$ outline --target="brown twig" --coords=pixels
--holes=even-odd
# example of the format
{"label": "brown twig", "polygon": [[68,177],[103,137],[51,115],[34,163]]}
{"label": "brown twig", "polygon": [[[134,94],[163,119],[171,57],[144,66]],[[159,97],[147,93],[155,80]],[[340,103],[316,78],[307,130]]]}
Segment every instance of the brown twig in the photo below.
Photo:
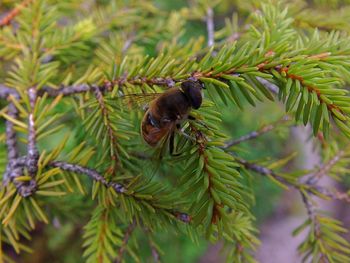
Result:
{"label": "brown twig", "polygon": [[105,104],[102,92],[100,91],[99,87],[95,87],[94,90],[95,96],[99,104],[101,112],[104,117],[105,121],[105,125],[107,130],[112,149],[110,151],[112,156],[111,157],[114,163],[113,167],[111,172],[113,173],[117,166],[119,161],[118,150],[118,143],[116,138],[114,129],[111,125],[110,122],[110,118],[109,114],[110,114]]}
{"label": "brown twig", "polygon": [[278,125],[290,120],[289,116],[285,116],[279,120],[267,125],[262,126],[261,128],[256,131],[251,132],[245,135],[244,135],[237,139],[231,140],[225,143],[225,145],[221,148],[225,149],[229,148],[233,146],[241,143],[246,141],[254,139],[260,136],[273,130],[278,127]]}
{"label": "brown twig", "polygon": [[[32,180],[25,182],[17,181],[16,178],[23,175],[24,168],[27,157],[19,157],[17,146],[17,135],[14,128],[14,124],[10,120],[6,120],[6,136],[7,156],[8,160],[5,172],[3,176],[3,184],[6,185],[11,181],[13,182],[16,187],[18,192],[21,196],[26,197],[30,195],[35,192],[36,186],[36,181]],[[4,86],[0,86],[0,97],[6,98],[11,95],[15,100],[19,100],[19,96],[17,92]],[[10,102],[8,106],[8,115],[14,119],[17,119],[19,113],[16,107],[13,102]]]}
{"label": "brown twig", "polygon": [[88,176],[95,181],[102,183],[102,184],[108,188],[111,187],[118,193],[123,193],[127,190],[126,189],[123,185],[113,182],[109,182],[99,173],[96,170],[84,167],[76,164],[72,164],[60,161],[54,161],[48,164],[52,167],[57,167],[64,171],[66,171],[80,174],[84,174]]}
{"label": "brown twig", "polygon": [[253,163],[247,161],[243,159],[235,157],[236,161],[241,164],[247,169],[255,172],[261,175],[268,176],[272,176],[276,180],[281,183],[289,187],[295,188],[302,193],[302,190],[306,190],[309,193],[313,195],[322,195],[327,197],[333,200],[339,200],[344,201],[350,203],[350,197],[347,193],[343,193],[338,191],[332,191],[324,187],[315,184],[301,183],[300,180],[296,182],[291,182],[281,176],[272,170],[260,165]]}
{"label": "brown twig", "polygon": [[152,232],[147,228],[143,228],[144,232],[148,240],[148,243],[150,247],[153,259],[154,259],[154,263],[156,263],[160,262],[160,254],[159,250],[156,245],[152,238]]}
{"label": "brown twig", "polygon": [[236,158],[235,160],[242,165],[247,169],[255,172],[262,175],[267,176],[271,176],[281,183],[282,183],[287,186],[297,187],[295,186],[298,184],[294,184],[290,182],[284,178],[273,171],[274,170],[269,169],[266,167],[252,163],[240,158]]}
{"label": "brown twig", "polygon": [[124,253],[126,249],[128,242],[136,226],[136,224],[135,219],[128,227],[124,235],[124,237],[121,245],[118,252],[118,256],[115,262],[116,263],[121,263],[123,258]]}
{"label": "brown twig", "polygon": [[[311,198],[307,196],[302,192],[300,192],[302,197],[302,200],[304,204],[308,214],[308,216],[314,227],[310,228],[313,232],[313,236],[314,236],[316,240],[321,240],[321,235],[322,235],[321,231],[321,227],[320,222],[317,216],[317,214],[315,210],[315,208],[310,199]],[[326,256],[321,250],[320,253],[319,251],[321,259],[319,262],[328,262],[328,260]]]}
{"label": "brown twig", "polygon": [[315,225],[315,229],[314,229],[316,238],[317,237],[318,239],[320,235],[320,227],[318,219],[317,221],[317,216],[315,210],[315,208],[308,196],[307,196],[303,193],[301,193],[302,198],[303,202],[304,203],[307,210],[308,215],[310,219],[313,223]]}
{"label": "brown twig", "polygon": [[[130,77],[122,76],[110,81],[106,80],[103,84],[99,86],[100,91],[103,92],[111,91],[115,85],[121,86],[127,83],[136,86],[142,86],[146,84],[153,87],[155,85],[169,88],[174,87],[176,83],[184,81],[186,79],[177,79],[169,77],[156,77],[148,78],[144,76],[140,76]],[[49,87],[44,87],[38,90],[38,96],[42,96],[46,92],[50,97],[55,97],[61,95],[66,96],[93,91],[96,86],[85,84],[81,84],[77,85],[63,86],[57,89]],[[243,65],[239,68],[231,68],[224,71],[225,72],[214,73],[214,71],[202,72],[196,71],[188,72],[188,78],[193,78],[198,79],[202,77],[218,79],[221,79],[222,75],[238,75],[237,70],[246,68],[246,65]],[[279,65],[270,66],[271,61],[267,61],[255,66],[260,71],[271,74],[270,70],[274,69],[281,73],[286,75],[287,78],[302,80],[300,76],[296,76],[292,74],[288,74],[288,65],[282,67]],[[317,95],[322,103],[326,103],[321,97],[319,90],[315,87],[304,85],[306,83],[300,83],[306,87],[309,92],[316,92]],[[330,53],[322,53],[320,54],[310,55],[305,58],[311,59],[323,59],[328,57]],[[7,96],[8,92],[10,92],[9,88],[2,85],[0,85],[0,98]],[[335,105],[327,104],[328,110],[339,110]],[[267,86],[272,92],[276,93],[275,87],[272,88]],[[267,85],[267,83],[263,83],[263,85]]]}
{"label": "brown twig", "polygon": [[25,0],[13,9],[4,17],[0,20],[0,28],[10,24],[13,19],[20,13],[23,8],[30,4],[33,0]]}
{"label": "brown twig", "polygon": [[346,151],[340,150],[335,156],[326,163],[321,166],[318,170],[309,177],[306,181],[307,184],[315,184],[332,169],[333,166],[342,158]]}
{"label": "brown twig", "polygon": [[[106,180],[100,173],[93,169],[84,167],[79,165],[60,161],[54,161],[49,163],[49,166],[53,167],[57,167],[64,171],[66,171],[80,174],[84,174],[88,176],[93,180],[102,183],[105,187],[109,188],[109,187],[113,188],[116,192],[121,194],[127,192],[127,190],[125,186],[121,184],[115,182],[109,181]],[[184,222],[185,223],[190,223],[191,221],[191,216],[185,213],[174,211],[168,211],[172,214],[180,221]]]}
{"label": "brown twig", "polygon": [[27,156],[27,166],[29,175],[33,178],[35,177],[37,172],[38,166],[39,153],[36,144],[36,132],[34,118],[34,109],[36,102],[37,96],[36,91],[34,87],[33,87],[28,90],[28,91],[30,106],[31,107],[30,112],[28,118],[28,135]]}
{"label": "brown twig", "polygon": [[46,93],[51,97],[55,97],[60,95],[67,96],[90,91],[94,88],[93,87],[87,84],[78,84],[80,85],[75,85],[61,86],[60,88],[56,89],[49,87],[44,87],[39,90],[38,93],[39,96],[44,95],[42,94]]}

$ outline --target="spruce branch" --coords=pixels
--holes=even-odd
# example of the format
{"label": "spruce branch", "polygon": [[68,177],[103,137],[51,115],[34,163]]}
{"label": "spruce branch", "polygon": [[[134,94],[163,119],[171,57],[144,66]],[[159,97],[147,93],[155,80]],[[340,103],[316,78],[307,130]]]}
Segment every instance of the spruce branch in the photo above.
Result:
{"label": "spruce branch", "polygon": [[129,225],[124,234],[124,239],[123,237],[122,243],[119,249],[117,258],[115,261],[115,263],[121,263],[123,259],[123,256],[128,244],[128,242],[136,226],[136,224],[135,220],[130,224]]}
{"label": "spruce branch", "polygon": [[[57,89],[49,87],[44,87],[38,91],[38,95],[42,95],[41,96],[45,93],[46,93],[51,97],[56,97],[60,95],[66,96],[93,91],[96,89],[96,85],[83,84],[79,84],[77,85],[70,85],[66,86],[62,85]],[[103,92],[110,88],[112,86],[108,85],[103,85],[99,86],[99,91]]]}
{"label": "spruce branch", "polygon": [[294,234],[300,233],[306,226],[310,229],[308,235],[299,247],[299,251],[304,254],[303,261],[307,261],[308,258],[312,257],[312,260],[316,262],[342,262],[348,258],[350,254],[350,243],[341,235],[349,231],[342,226],[341,222],[326,216],[322,211],[317,211],[312,201],[311,197],[301,190],[302,200],[306,208],[309,219],[304,222],[304,223],[294,230]]}
{"label": "spruce branch", "polygon": [[[88,176],[93,180],[102,184],[106,187],[108,188],[112,188],[118,193],[122,194],[127,192],[127,188],[123,185],[115,182],[109,181],[106,180],[100,173],[93,169],[84,167],[79,165],[60,161],[54,161],[49,163],[49,166],[53,167],[57,167],[64,171],[66,171],[80,174],[84,174]],[[190,223],[192,219],[191,218],[188,214],[180,212],[174,211],[170,211],[177,219],[185,223]],[[139,199],[136,196],[135,199]]]}
{"label": "spruce branch", "polygon": [[331,159],[326,163],[321,166],[317,171],[307,178],[306,183],[309,184],[315,184],[323,177],[340,161],[345,154],[345,151],[343,150],[339,150],[336,155],[334,155],[332,159]]}
{"label": "spruce branch", "polygon": [[27,166],[29,175],[33,178],[34,178],[37,172],[38,168],[38,164],[39,154],[36,143],[36,131],[34,119],[34,109],[36,102],[37,97],[36,93],[36,89],[33,87],[28,90],[28,91],[30,106],[31,107],[30,112],[28,118],[28,135],[27,156]]}
{"label": "spruce branch", "polygon": [[93,180],[101,183],[107,188],[111,187],[118,193],[123,193],[128,190],[121,184],[107,181],[102,175],[95,170],[93,169],[88,168],[75,164],[68,163],[60,161],[54,161],[48,164],[52,167],[57,167],[64,171],[66,171],[80,174],[84,174],[88,176]]}
{"label": "spruce branch", "polygon": [[[316,240],[322,240],[321,237],[321,227],[316,213],[315,208],[310,199],[310,197],[306,196],[302,191],[301,193],[302,199],[307,211],[309,219],[310,219],[314,227],[312,228]],[[320,253],[319,251],[322,260],[319,262],[328,262],[327,258],[326,257],[321,250]]]}
{"label": "spruce branch", "polygon": [[[345,117],[343,117],[343,110],[327,97],[327,94],[323,94],[323,90],[314,85],[307,81],[300,75],[292,73],[289,73],[290,68],[293,64],[291,63],[283,66],[279,65],[275,66],[270,66],[273,62],[269,61],[268,63],[264,62],[256,66],[262,72],[271,72],[272,69],[280,73],[284,77],[293,81],[298,81],[302,87],[304,87],[310,94],[315,93],[320,104],[325,104],[329,113],[336,119],[339,119],[340,121],[344,121]],[[321,61],[330,57],[332,53],[328,52],[324,52],[318,54],[308,55],[304,58],[313,61]]]}
{"label": "spruce branch", "polygon": [[110,143],[111,143],[111,151],[110,151],[112,155],[111,157],[114,162],[114,166],[112,168],[111,173],[113,173],[118,165],[119,161],[118,150],[118,143],[116,138],[114,129],[111,124],[110,121],[109,111],[106,106],[105,104],[103,95],[99,87],[96,86],[94,89],[94,93],[97,100],[99,104],[100,109],[105,121],[104,124],[106,127]]}
{"label": "spruce branch", "polygon": [[[181,16],[184,12],[175,12],[168,18],[168,12],[157,10],[152,4],[132,5],[115,13],[115,5],[105,1],[94,10],[95,4],[87,7],[89,14],[80,20],[62,18],[62,11],[68,5],[41,1],[24,0],[0,21],[0,29],[8,24],[23,10],[15,29],[0,30],[0,54],[5,58],[4,69],[12,68],[9,73],[2,74],[10,88],[0,84],[0,98],[7,101],[6,141],[8,160],[4,180],[11,181],[10,193],[0,190],[2,203],[0,217],[9,212],[5,219],[11,233],[21,236],[21,222],[31,221],[32,212],[42,215],[39,203],[46,203],[42,196],[58,196],[66,193],[60,190],[72,180],[83,189],[77,174],[83,174],[95,181],[93,194],[100,202],[86,232],[86,254],[89,262],[117,259],[118,263],[130,248],[131,238],[136,222],[142,222],[153,231],[167,223],[179,231],[176,220],[192,224],[186,227],[189,231],[206,229],[208,239],[223,239],[236,245],[235,253],[240,260],[245,257],[244,246],[252,250],[256,244],[247,199],[252,198],[250,190],[240,181],[246,169],[256,172],[297,190],[301,193],[312,225],[323,231],[325,223],[312,206],[312,196],[350,202],[350,195],[317,185],[319,178],[330,172],[339,161],[336,156],[312,174],[310,181],[297,178],[233,156],[224,150],[239,143],[254,139],[277,128],[278,124],[270,124],[219,147],[225,139],[218,123],[222,118],[221,114],[209,113],[214,107],[204,105],[221,100],[228,105],[244,106],[244,99],[253,105],[264,97],[273,100],[276,93],[289,105],[287,111],[292,110],[299,99],[296,115],[303,116],[303,121],[315,123],[317,135],[319,125],[323,123],[323,131],[329,129],[330,116],[347,134],[350,117],[349,98],[343,83],[348,83],[349,49],[345,37],[336,34],[316,36],[308,42],[310,36],[295,29],[287,10],[281,11],[272,4],[262,5],[262,11],[250,20],[251,29],[237,30],[238,24],[234,21],[221,32],[215,32],[213,7],[196,12],[206,23],[207,47],[202,47],[204,42],[194,40],[182,47],[177,41],[170,41],[174,36],[172,21],[184,21]],[[209,95],[198,112],[211,129],[210,133],[200,129],[192,132],[196,140],[186,141],[184,137],[177,138],[179,149],[183,142],[184,155],[164,161],[180,175],[188,197],[177,200],[179,191],[171,191],[170,186],[149,179],[143,169],[143,164],[154,162],[130,134],[135,134],[137,117],[110,103],[117,92],[155,92],[176,86],[188,79],[201,81]],[[62,96],[75,96],[74,107],[89,124],[86,131],[96,136],[96,150],[92,150],[90,137],[74,147],[67,162],[55,161],[67,151],[63,142],[49,156],[42,154],[44,167],[38,172],[38,141],[60,129],[55,124],[63,108],[55,107]],[[86,164],[94,153],[100,158],[98,165],[109,165],[114,168],[99,172],[99,168],[88,168]],[[27,153],[22,157],[16,147],[27,133]],[[127,227],[124,238],[118,224],[126,218],[136,220]],[[158,51],[153,42],[161,43],[161,54],[147,57],[146,53],[153,47]],[[93,84],[59,85],[63,78],[65,83],[87,83],[89,79],[99,79]],[[63,180],[54,178],[59,169],[69,172]],[[151,242],[152,255],[157,262],[159,258],[156,244]],[[108,171],[117,173],[121,181],[113,182]],[[174,211],[175,207],[184,205],[189,214]],[[110,44],[109,35],[118,35],[116,43]],[[133,32],[121,40],[119,32]],[[28,125],[21,122],[22,115],[28,117]],[[186,164],[185,168],[174,166],[175,162]],[[186,131],[193,129],[192,124],[183,126]],[[237,44],[228,42],[242,37]],[[82,10],[72,10],[74,5],[69,5],[73,14]],[[25,207],[28,200],[36,205]],[[53,110],[52,115],[46,114],[45,109]],[[34,3],[30,8],[22,9],[29,3]],[[221,37],[225,42],[213,43]],[[115,244],[122,244],[118,253]],[[129,154],[143,159],[128,158]],[[123,169],[116,169],[119,161]],[[75,127],[74,132],[84,135]],[[104,159],[110,154],[112,161]],[[35,193],[34,197],[22,199]],[[311,106],[305,111],[308,102]],[[313,235],[319,237],[317,230]]]}
{"label": "spruce branch", "polygon": [[[68,86],[61,85],[58,89],[46,86],[45,86],[40,89],[36,91],[36,96],[41,98],[46,92],[48,96],[52,97],[56,97],[61,95],[66,96],[78,94],[93,91],[95,87],[87,84],[80,84],[76,85],[66,85]],[[13,95],[17,97],[19,97],[18,92],[14,89],[6,86],[2,84],[0,84],[0,98],[6,99],[9,95]],[[102,92],[111,87],[109,86],[111,85],[102,85],[99,87]]]}
{"label": "spruce branch", "polygon": [[347,202],[350,202],[350,197],[347,193],[343,193],[339,191],[332,191],[326,188],[315,183],[308,182],[302,179],[302,178],[298,181],[294,181],[288,180],[282,176],[278,174],[272,170],[264,166],[249,162],[241,158],[236,157],[235,160],[239,163],[243,165],[247,169],[255,172],[258,174],[266,176],[270,176],[279,182],[289,187],[295,188],[303,194],[304,190],[313,195],[321,196],[325,196],[331,199],[335,200],[339,200]]}
{"label": "spruce branch", "polygon": [[[27,156],[23,156],[12,160],[12,162],[9,162],[7,168],[5,172],[4,178],[8,178],[7,182],[8,181],[12,181],[16,187],[17,191],[22,197],[26,197],[30,196],[35,192],[37,188],[37,184],[35,180],[33,179],[32,179],[28,181],[21,182],[23,181],[17,181],[16,179],[24,174],[24,169],[26,168],[27,164]],[[5,180],[4,185],[7,183]]]}
{"label": "spruce branch", "polygon": [[[24,167],[24,163],[27,159],[24,157],[19,158],[19,154],[17,146],[17,135],[12,121],[6,119],[6,136],[7,156],[8,160],[5,172],[3,178],[3,184],[6,185],[10,181],[12,181],[16,187],[19,194],[24,197],[30,196],[34,192],[36,188],[36,182],[33,180],[26,182],[17,181],[16,178],[23,175]],[[13,102],[10,102],[8,106],[8,114],[12,119],[17,119],[19,113],[16,107]],[[1,90],[6,90],[7,97],[9,95],[14,96],[15,99],[20,99],[17,93],[12,92],[12,90],[4,89],[0,89]]]}
{"label": "spruce branch", "polygon": [[285,116],[279,120],[269,124],[265,125],[262,126],[262,127],[255,131],[253,131],[236,139],[226,142],[224,146],[221,148],[225,149],[229,148],[233,146],[241,143],[246,141],[254,139],[277,128],[282,124],[290,120],[290,117],[286,115],[287,116]]}
{"label": "spruce branch", "polygon": [[160,252],[159,249],[157,245],[154,241],[152,237],[152,233],[151,230],[145,227],[143,229],[148,241],[149,246],[150,246],[152,257],[153,257],[154,263],[158,263],[161,262],[160,257],[161,250]]}
{"label": "spruce branch", "polygon": [[[289,69],[289,67],[275,67],[275,69],[288,79],[289,78],[293,80],[298,80],[304,88],[305,87],[311,94],[311,92],[315,92],[320,102],[321,103],[325,103],[330,112],[333,114],[333,109],[337,110],[338,112],[342,112],[341,111],[338,106],[337,106],[332,103],[330,103],[327,101],[325,99],[322,95],[321,90],[320,90],[315,86],[310,85],[306,84],[303,77],[298,75],[288,73]],[[326,54],[323,56],[325,57],[330,54]],[[319,57],[322,58],[324,58],[323,57]],[[323,54],[318,54],[321,55]]]}
{"label": "spruce branch", "polygon": [[348,203],[350,203],[350,197],[348,193],[346,192],[342,192],[338,190],[330,189],[324,188],[326,187],[319,186],[315,184],[306,184],[308,185],[312,185],[312,188],[322,195],[327,197],[333,200],[337,200],[342,201]]}
{"label": "spruce branch", "polygon": [[[341,193],[337,191],[331,191],[323,186],[304,184],[297,182],[291,182],[282,177],[265,167],[250,163],[240,159],[237,161],[245,166],[246,168],[256,172],[259,174],[272,176],[276,180],[284,184],[292,187],[298,190],[302,197],[302,201],[306,208],[308,214],[309,220],[304,223],[294,231],[298,233],[308,225],[310,226],[309,237],[301,244],[299,248],[301,252],[305,254],[305,258],[312,256],[317,262],[329,262],[329,258],[336,258],[339,256],[344,256],[349,254],[349,243],[338,234],[346,232],[346,229],[342,228],[340,224],[335,220],[317,215],[315,208],[311,201],[309,194],[324,198],[326,197],[335,200],[341,200],[346,202],[350,201],[349,195],[346,193]],[[309,251],[315,252],[311,254]],[[336,245],[340,245],[337,248]]]}
{"label": "spruce branch", "polygon": [[208,154],[206,153],[206,149],[207,139],[205,135],[194,127],[192,126],[191,128],[193,133],[195,134],[197,146],[198,146],[198,151],[200,158],[203,158],[204,162],[203,167],[203,171],[205,172],[209,182],[206,191],[207,191],[210,198],[214,200],[214,204],[212,208],[211,218],[210,220],[211,224],[217,224],[220,219],[221,216],[220,209],[221,204],[217,202],[217,201],[213,196],[213,192],[215,188],[213,182],[214,175],[213,174],[209,167],[209,163]]}
{"label": "spruce branch", "polygon": [[108,87],[113,87],[117,85],[121,86],[127,84],[135,85],[138,86],[142,86],[146,84],[150,86],[154,86],[155,85],[170,88],[174,87],[176,82],[179,82],[179,80],[175,80],[174,78],[170,77],[154,77],[150,78],[146,77],[142,77],[138,76],[139,77],[134,77],[130,78],[122,77],[116,78],[112,81],[106,81],[104,85]]}
{"label": "spruce branch", "polygon": [[30,4],[33,0],[24,0],[19,4],[7,14],[0,20],[0,28],[5,27],[3,26],[9,25],[14,18],[18,15],[20,14],[21,10]]}

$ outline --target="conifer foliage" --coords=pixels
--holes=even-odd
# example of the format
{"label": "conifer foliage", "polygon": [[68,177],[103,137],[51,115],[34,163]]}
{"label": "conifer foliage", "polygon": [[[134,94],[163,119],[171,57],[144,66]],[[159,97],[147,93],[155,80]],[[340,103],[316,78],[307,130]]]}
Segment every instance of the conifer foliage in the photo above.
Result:
{"label": "conifer foliage", "polygon": [[[87,262],[143,262],[139,251],[145,239],[155,262],[162,261],[161,245],[153,237],[158,232],[170,232],[191,237],[194,241],[203,238],[215,242],[224,241],[227,262],[255,262],[254,253],[259,243],[252,207],[254,200],[254,176],[263,175],[284,189],[294,188],[299,192],[307,211],[305,222],[295,230],[295,235],[304,230],[308,233],[299,249],[306,262],[350,262],[350,244],[342,235],[346,230],[340,222],[317,210],[313,197],[350,202],[348,193],[319,186],[319,178],[329,176],[341,181],[348,173],[350,149],[347,145],[350,134],[350,99],[347,88],[350,82],[350,40],[348,36],[350,8],[340,1],[332,1],[332,10],[343,10],[340,16],[336,11],[326,12],[323,1],[309,1],[308,5],[302,1],[189,1],[180,8],[168,11],[159,1],[79,0],[54,1],[34,0],[5,0],[0,9],[0,67],[1,128],[0,177],[0,262],[12,262],[8,251],[31,253],[31,235],[39,225],[65,222],[75,215],[83,223],[81,239],[82,255]],[[201,108],[190,112],[196,119],[186,121],[175,137],[175,156],[171,156],[165,144],[154,149],[144,143],[139,131],[144,111],[142,106],[157,93],[179,86],[188,79],[203,82],[205,99]],[[236,145],[281,127],[293,125],[311,125],[313,134],[323,148],[323,164],[315,170],[286,173],[283,168],[293,156],[264,163],[245,159]],[[249,104],[254,106],[267,100],[284,103],[286,117],[238,139],[232,138],[221,129],[223,116],[219,108],[224,106],[244,114]],[[201,23],[203,30],[193,37],[190,27],[191,23]],[[215,23],[216,15],[226,16],[225,24]],[[319,16],[305,15],[308,11]]]}

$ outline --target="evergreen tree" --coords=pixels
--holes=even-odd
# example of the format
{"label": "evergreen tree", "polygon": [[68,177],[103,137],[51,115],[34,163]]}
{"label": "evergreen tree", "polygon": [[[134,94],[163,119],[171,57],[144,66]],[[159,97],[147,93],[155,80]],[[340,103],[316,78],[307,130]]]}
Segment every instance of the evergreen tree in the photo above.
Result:
{"label": "evergreen tree", "polygon": [[[110,0],[67,0],[63,1],[41,0],[3,0],[0,10],[3,14],[0,23],[0,96],[1,100],[0,203],[0,262],[13,262],[13,251],[21,254],[35,250],[30,237],[44,223],[60,229],[72,222],[80,236],[85,262],[145,262],[140,253],[146,245],[154,261],[163,261],[162,244],[155,239],[157,234],[189,236],[193,241],[204,239],[214,242],[223,241],[228,262],[254,262],[254,251],[259,243],[252,207],[255,201],[254,185],[259,174],[266,177],[283,189],[297,189],[306,207],[305,222],[295,230],[295,234],[307,229],[308,235],[298,249],[306,262],[350,262],[350,244],[342,235],[346,230],[339,221],[316,209],[314,197],[330,200],[350,201],[349,193],[319,185],[321,177],[330,176],[344,183],[350,156],[350,98],[348,94],[350,79],[350,8],[349,1],[304,1],[206,1],[176,1],[170,9],[164,1]],[[153,149],[144,142],[139,132],[145,104],[157,94],[180,85],[189,79],[204,84],[204,101],[200,108],[191,112],[195,119],[185,121],[175,136],[175,155],[169,155],[167,142]],[[264,160],[253,161],[254,152],[243,152],[239,144],[274,130],[281,130],[292,125],[311,125],[313,134],[323,153],[323,164],[314,170],[286,172],[285,167],[294,155],[276,158],[266,151]],[[223,108],[228,108],[232,114],[246,115],[249,106],[269,101],[283,102],[280,119],[242,137],[234,138],[223,127]],[[52,231],[50,241],[58,234]]]}

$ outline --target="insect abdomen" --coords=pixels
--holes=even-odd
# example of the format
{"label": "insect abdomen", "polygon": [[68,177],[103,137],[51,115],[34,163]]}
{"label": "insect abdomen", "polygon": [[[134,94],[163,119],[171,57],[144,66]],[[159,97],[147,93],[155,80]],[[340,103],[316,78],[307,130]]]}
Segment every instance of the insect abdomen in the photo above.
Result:
{"label": "insect abdomen", "polygon": [[150,121],[150,114],[148,110],[144,116],[141,127],[142,135],[144,139],[150,146],[155,147],[158,143],[168,132],[169,127],[163,127],[161,128],[156,126],[154,122]]}

